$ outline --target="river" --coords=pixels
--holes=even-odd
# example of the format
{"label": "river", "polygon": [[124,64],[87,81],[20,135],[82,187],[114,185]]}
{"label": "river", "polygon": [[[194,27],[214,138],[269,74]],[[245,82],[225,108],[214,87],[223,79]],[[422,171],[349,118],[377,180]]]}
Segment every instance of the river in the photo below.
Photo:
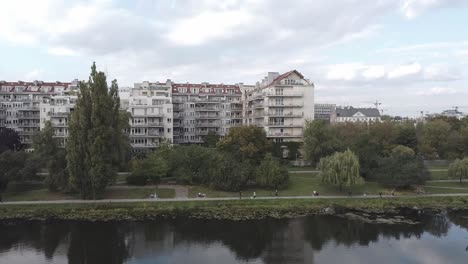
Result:
{"label": "river", "polygon": [[311,216],[292,219],[277,219],[242,221],[196,220],[165,220],[149,222],[124,222],[102,223],[76,222],[36,222],[0,224],[0,263],[10,264],[69,263],[105,264],[109,263],[156,264],[177,263],[203,264],[220,263],[226,264],[235,263],[349,263],[408,263],[443,264],[468,262],[468,217],[461,215],[436,215],[423,218],[421,224],[413,225],[397,225],[369,224],[353,220],[349,220],[333,216]]}

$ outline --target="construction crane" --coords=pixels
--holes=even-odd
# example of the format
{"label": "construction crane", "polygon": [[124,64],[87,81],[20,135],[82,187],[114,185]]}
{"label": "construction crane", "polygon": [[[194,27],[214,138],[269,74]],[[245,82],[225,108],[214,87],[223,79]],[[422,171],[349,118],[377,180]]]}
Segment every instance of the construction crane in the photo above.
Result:
{"label": "construction crane", "polygon": [[374,105],[377,110],[381,104],[382,106],[382,103],[377,100],[374,102],[362,102],[364,103],[373,104]]}

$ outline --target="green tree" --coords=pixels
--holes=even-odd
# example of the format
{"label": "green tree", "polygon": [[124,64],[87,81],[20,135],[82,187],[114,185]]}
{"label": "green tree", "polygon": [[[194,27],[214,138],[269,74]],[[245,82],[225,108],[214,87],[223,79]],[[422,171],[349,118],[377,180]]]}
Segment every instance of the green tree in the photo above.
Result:
{"label": "green tree", "polygon": [[210,185],[216,189],[226,191],[238,191],[242,189],[245,185],[246,180],[249,178],[250,169],[250,165],[247,161],[239,162],[234,156],[229,153],[216,151],[218,152],[214,152],[213,161],[214,161],[207,171],[207,175],[209,175],[210,179],[208,183],[206,183]]}
{"label": "green tree", "polygon": [[224,139],[218,142],[217,147],[221,150],[229,153],[237,158],[237,160],[242,161],[249,160],[253,164],[259,164],[264,156],[271,149],[271,142],[267,139],[265,131],[261,127],[253,126],[239,126],[231,128],[228,134]]}
{"label": "green tree", "polygon": [[399,145],[393,149],[390,156],[381,158],[379,162],[379,166],[376,173],[377,182],[389,186],[406,188],[414,184],[421,184],[429,179],[429,174],[423,163],[422,159],[415,155],[415,151],[410,148]]}
{"label": "green tree", "polygon": [[274,188],[281,188],[287,186],[289,177],[287,168],[281,164],[279,160],[274,158],[269,152],[262,161],[256,170],[256,181],[259,187]]}
{"label": "green tree", "polygon": [[142,160],[135,160],[132,164],[132,168],[131,179],[140,179],[136,182],[141,183],[146,182],[146,180],[150,180],[151,182],[156,184],[159,183],[160,179],[167,176],[168,170],[168,165],[166,160],[155,152],[152,153],[146,158]]}
{"label": "green tree", "polygon": [[12,129],[6,128],[0,128],[0,153],[9,150],[11,151],[18,150],[21,146],[20,138],[17,132]]}
{"label": "green tree", "polygon": [[405,146],[413,149],[414,150],[418,149],[417,148],[418,142],[417,136],[416,129],[413,123],[402,123],[404,124],[398,125],[398,135],[396,139],[396,144],[399,145]]}
{"label": "green tree", "polygon": [[322,158],[319,165],[322,182],[330,184],[337,185],[342,192],[342,186],[346,186],[350,187],[358,184],[362,184],[364,181],[359,172],[360,168],[359,161],[356,155],[349,149],[344,152],[338,152],[328,157]]}
{"label": "green tree", "polygon": [[318,163],[322,157],[328,156],[332,154],[340,149],[340,142],[334,134],[333,131],[328,124],[321,120],[316,120],[311,122],[307,122],[305,127],[304,134],[304,148],[305,158],[310,161],[314,164]]}
{"label": "green tree", "polygon": [[101,195],[107,185],[115,179],[117,169],[122,162],[124,150],[127,148],[128,140],[124,132],[124,121],[119,110],[119,104],[118,89],[116,81],[113,81],[109,90],[107,83],[106,76],[103,72],[97,72],[95,63],[92,64],[90,76],[88,82],[80,82],[80,93],[74,110],[71,114],[69,128],[69,138],[67,144],[67,165],[70,177],[71,186],[85,199],[96,199]]}
{"label": "green tree", "polygon": [[59,148],[58,144],[54,138],[54,130],[50,121],[47,121],[43,129],[34,137],[33,144],[34,151],[33,155],[33,159],[37,160],[41,164],[47,169],[48,173],[44,181],[45,185],[51,190],[56,190],[59,188],[65,189],[68,184],[68,175],[66,171],[66,154],[64,150]]}
{"label": "green tree", "polygon": [[23,174],[23,169],[28,156],[28,154],[24,152],[18,152],[6,151],[0,154],[0,194],[4,192],[8,186],[10,181],[20,181],[24,179]]}
{"label": "green tree", "polygon": [[436,119],[438,120],[430,121],[424,125],[423,129],[423,133],[421,145],[421,151],[424,156],[431,159],[438,158],[445,158],[444,150],[446,150],[447,140],[449,136],[451,128],[449,123],[440,119]]}
{"label": "green tree", "polygon": [[220,137],[216,132],[210,131],[205,137],[204,135],[203,142],[203,146],[211,148],[215,148],[220,139]]}
{"label": "green tree", "polygon": [[463,160],[457,159],[452,163],[450,164],[448,172],[449,178],[455,179],[459,179],[460,183],[462,183],[462,179],[467,179],[468,177],[468,158],[464,158]]}

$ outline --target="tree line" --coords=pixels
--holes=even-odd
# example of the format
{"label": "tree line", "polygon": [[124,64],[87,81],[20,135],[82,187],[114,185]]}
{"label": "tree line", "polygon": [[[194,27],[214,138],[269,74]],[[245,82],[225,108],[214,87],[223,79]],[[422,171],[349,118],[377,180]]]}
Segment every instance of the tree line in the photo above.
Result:
{"label": "tree line", "polygon": [[128,184],[147,184],[148,182],[157,183],[164,177],[172,178],[181,183],[206,185],[219,190],[232,191],[238,191],[250,187],[260,187],[273,189],[286,187],[288,182],[288,173],[286,165],[272,155],[272,144],[266,137],[266,133],[262,128],[253,126],[232,127],[224,139],[213,141],[210,147],[195,145],[172,147],[168,144],[164,144],[146,157],[135,157],[130,161],[132,173],[127,177]]}
{"label": "tree line", "polygon": [[[449,160],[462,159],[468,155],[468,117],[461,120],[455,118],[437,117],[431,119],[424,123],[384,121],[380,123],[358,123],[328,124],[319,120],[306,123],[304,134],[304,153],[306,159],[322,168],[328,168],[329,160],[320,161],[324,158],[330,159],[336,153],[342,153],[348,150],[356,157],[359,163],[359,176],[366,180],[371,180],[395,187],[407,187],[414,184],[420,184],[429,178],[429,174],[422,160],[443,159]],[[321,175],[326,178],[330,178],[325,170]]]}

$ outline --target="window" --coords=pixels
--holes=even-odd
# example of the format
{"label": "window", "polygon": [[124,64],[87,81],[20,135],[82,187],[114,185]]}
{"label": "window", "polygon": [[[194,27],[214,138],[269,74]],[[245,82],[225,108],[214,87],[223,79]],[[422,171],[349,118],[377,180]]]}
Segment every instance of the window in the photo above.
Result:
{"label": "window", "polygon": [[169,123],[173,122],[172,121],[171,118],[168,118],[167,121]]}
{"label": "window", "polygon": [[171,128],[168,128],[167,131],[169,133],[171,133]]}

